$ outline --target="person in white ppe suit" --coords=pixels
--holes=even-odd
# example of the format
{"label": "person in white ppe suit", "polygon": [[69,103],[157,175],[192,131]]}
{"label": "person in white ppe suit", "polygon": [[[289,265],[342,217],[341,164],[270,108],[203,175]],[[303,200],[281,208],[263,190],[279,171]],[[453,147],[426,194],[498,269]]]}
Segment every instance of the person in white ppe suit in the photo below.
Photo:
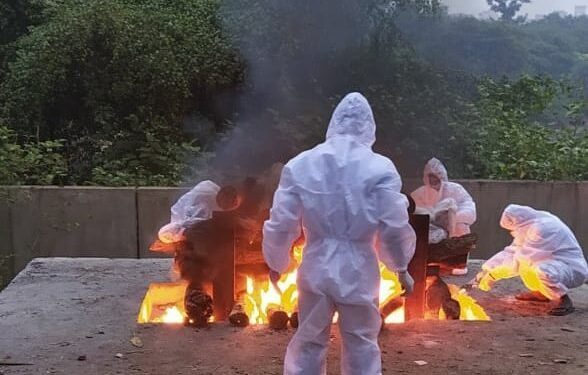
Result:
{"label": "person in white ppe suit", "polygon": [[[449,181],[446,168],[438,159],[432,158],[426,164],[424,169],[423,178],[424,185],[411,193],[417,207],[417,212],[423,209],[437,213],[437,217],[441,216],[436,212],[444,212],[446,216],[438,221],[443,222],[445,231],[449,237],[460,237],[471,233],[470,227],[476,220],[476,205],[471,196],[460,184]],[[467,274],[467,267],[455,268],[451,271],[455,275],[463,275]]]}
{"label": "person in white ppe suit", "polygon": [[[381,375],[381,359],[377,338],[381,324],[378,302],[380,276],[378,258],[391,270],[398,272],[400,281],[406,292],[411,293],[414,283],[406,269],[414,254],[416,237],[408,221],[407,200],[401,193],[401,178],[390,160],[371,151],[375,139],[375,122],[369,102],[360,93],[350,93],[335,108],[328,129],[325,142],[295,157],[284,167],[268,221],[264,224],[263,253],[270,270],[270,278],[274,280],[289,267],[291,245],[300,235],[303,227],[306,241],[303,258],[298,270],[299,312],[300,324],[295,335],[288,346],[284,366],[284,375],[317,375],[326,373],[326,358],[330,329],[334,313],[339,312],[338,324],[342,339],[341,369],[344,375]],[[380,245],[379,252],[375,248],[376,237]]]}
{"label": "person in white ppe suit", "polygon": [[187,193],[180,197],[176,203],[171,208],[171,216],[170,223],[165,225],[159,230],[158,235],[159,240],[165,244],[175,243],[184,240],[183,234],[185,229],[197,223],[208,220],[212,217],[214,211],[224,211],[233,209],[240,204],[240,198],[235,188],[230,186],[221,189],[218,185],[208,179],[199,183]]}
{"label": "person in white ppe suit", "polygon": [[588,278],[588,265],[579,244],[571,230],[557,217],[549,212],[536,210],[530,207],[517,205],[509,205],[503,213],[500,223],[502,227],[510,231],[514,239],[510,245],[483,264],[481,272],[477,276],[479,288],[488,292],[497,280],[519,276],[530,292],[518,295],[516,299],[531,301],[557,301],[557,306],[548,312],[552,315],[567,315],[573,311],[573,304],[568,295],[569,289],[581,286]]}

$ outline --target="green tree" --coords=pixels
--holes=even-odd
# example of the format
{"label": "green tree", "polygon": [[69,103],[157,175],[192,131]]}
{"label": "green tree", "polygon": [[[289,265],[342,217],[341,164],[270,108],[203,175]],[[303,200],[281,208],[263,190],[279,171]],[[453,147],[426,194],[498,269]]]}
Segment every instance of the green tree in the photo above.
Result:
{"label": "green tree", "polygon": [[[588,178],[588,131],[578,126],[577,122],[585,113],[587,101],[585,96],[578,99],[571,94],[569,85],[546,77],[521,76],[517,81],[485,79],[479,84],[480,99],[471,106],[465,117],[455,124],[455,136],[448,145],[449,149],[454,151],[454,161],[459,158],[467,168],[464,175],[468,177],[499,179],[566,180],[582,180]],[[540,121],[545,112],[562,102],[562,97],[567,98],[566,110],[570,120],[568,124],[559,124],[556,128]]]}
{"label": "green tree", "polygon": [[218,16],[219,0],[180,0],[171,2],[164,0],[64,0],[56,5],[50,18],[16,42],[16,58],[10,65],[6,79],[2,86],[2,115],[8,124],[22,134],[41,140],[64,139],[63,151],[68,165],[68,183],[105,183],[110,175],[116,184],[154,183],[163,184],[178,184],[186,156],[196,152],[193,138],[183,131],[183,123],[186,116],[194,112],[202,113],[212,121],[223,121],[215,112],[214,95],[226,88],[235,86],[241,79],[241,64],[235,52],[222,33]]}
{"label": "green tree", "polygon": [[500,13],[502,21],[524,21],[526,17],[519,17],[515,18],[516,15],[520,10],[523,5],[531,2],[531,0],[487,0],[488,5],[490,6],[492,11]]}

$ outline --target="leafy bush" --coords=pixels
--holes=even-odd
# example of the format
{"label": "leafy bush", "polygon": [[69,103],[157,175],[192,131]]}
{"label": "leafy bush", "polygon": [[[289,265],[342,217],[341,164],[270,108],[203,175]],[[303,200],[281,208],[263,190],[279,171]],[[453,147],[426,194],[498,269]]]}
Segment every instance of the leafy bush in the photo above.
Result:
{"label": "leafy bush", "polygon": [[3,117],[19,134],[36,135],[42,140],[63,139],[63,151],[68,167],[66,183],[106,183],[109,175],[116,177],[113,184],[156,183],[175,184],[183,164],[180,154],[197,149],[184,147],[196,141],[182,130],[183,117],[193,112],[205,113],[217,121],[214,103],[211,98],[226,87],[235,85],[241,78],[241,65],[234,51],[222,34],[217,14],[219,2],[215,0],[61,0],[50,18],[16,42],[16,58],[10,65],[2,90]]}
{"label": "leafy bush", "polygon": [[67,169],[65,161],[60,153],[62,146],[62,141],[27,142],[21,144],[17,143],[17,137],[15,132],[0,124],[0,185],[49,185],[59,183],[65,178]]}
{"label": "leafy bush", "polygon": [[[480,100],[469,108],[468,116],[461,122],[454,124],[457,136],[453,138],[450,148],[464,150],[462,156],[465,161],[466,169],[463,174],[468,177],[499,179],[568,180],[582,180],[588,178],[588,132],[582,123],[587,103],[585,97],[576,102],[568,86],[560,82],[544,77],[523,76],[517,81],[485,79],[479,86]],[[569,123],[558,126],[548,126],[539,121],[546,110],[562,100],[562,96],[567,96],[569,102],[566,106]]]}

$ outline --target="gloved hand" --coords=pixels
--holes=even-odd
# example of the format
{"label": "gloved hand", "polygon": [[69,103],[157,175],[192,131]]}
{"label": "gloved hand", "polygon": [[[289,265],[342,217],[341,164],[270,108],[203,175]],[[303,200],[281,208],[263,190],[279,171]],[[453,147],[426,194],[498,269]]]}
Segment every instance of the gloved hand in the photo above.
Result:
{"label": "gloved hand", "polygon": [[496,278],[492,276],[492,274],[488,271],[483,270],[477,274],[476,279],[475,279],[479,289],[486,292],[491,290],[494,285],[496,281]]}
{"label": "gloved hand", "polygon": [[273,284],[277,284],[277,283],[280,279],[281,275],[277,271],[271,270],[269,272],[269,278],[272,283]]}
{"label": "gloved hand", "polygon": [[404,290],[403,297],[412,293],[414,288],[414,281],[412,277],[408,272],[409,271],[401,271],[403,272],[398,272],[398,278],[402,288]]}

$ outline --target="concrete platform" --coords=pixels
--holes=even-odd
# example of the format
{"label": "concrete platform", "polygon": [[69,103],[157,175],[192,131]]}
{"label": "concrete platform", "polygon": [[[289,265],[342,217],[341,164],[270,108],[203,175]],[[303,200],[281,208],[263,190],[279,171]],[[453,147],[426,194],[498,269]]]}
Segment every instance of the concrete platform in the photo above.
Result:
{"label": "concrete platform", "polygon": [[[0,363],[21,365],[0,365],[0,374],[263,374],[281,374],[284,351],[293,331],[273,332],[263,326],[238,329],[219,323],[205,330],[159,325],[137,325],[136,318],[140,303],[150,282],[166,281],[170,264],[166,259],[130,260],[42,258],[34,260],[0,295]],[[545,317],[546,305],[516,302],[510,295],[521,286],[517,281],[507,281],[488,294],[476,291],[472,293],[493,318],[493,322],[417,321],[398,326],[389,326],[381,335],[384,373],[429,374],[588,374],[588,285],[578,289],[571,294],[578,311],[566,318]],[[339,339],[334,326],[329,357],[329,374],[339,374]],[[470,266],[472,278],[480,262],[473,262]],[[453,280],[456,284],[466,283],[468,277]],[[427,361],[423,366],[414,361]]]}

